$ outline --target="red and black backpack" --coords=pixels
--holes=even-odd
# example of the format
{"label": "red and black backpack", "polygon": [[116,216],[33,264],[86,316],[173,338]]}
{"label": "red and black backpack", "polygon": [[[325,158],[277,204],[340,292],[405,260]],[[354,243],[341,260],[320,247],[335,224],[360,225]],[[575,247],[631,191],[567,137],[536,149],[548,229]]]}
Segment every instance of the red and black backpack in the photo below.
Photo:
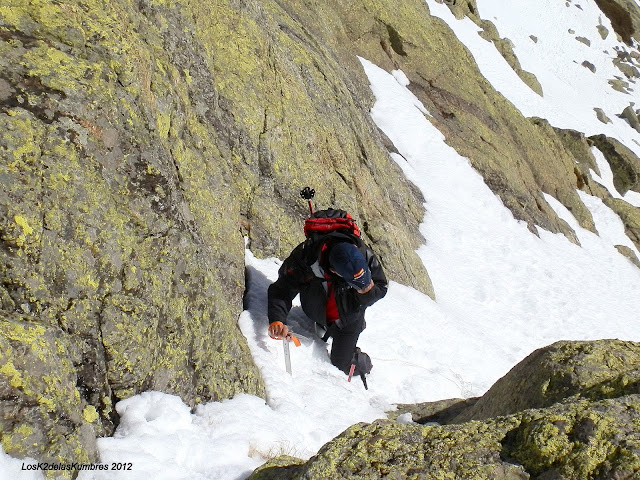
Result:
{"label": "red and black backpack", "polygon": [[355,221],[350,214],[343,210],[330,208],[323,210],[319,210],[312,213],[310,217],[305,220],[304,231],[306,238],[316,239],[323,235],[334,232],[338,232],[353,235],[359,238],[361,237],[360,231]]}

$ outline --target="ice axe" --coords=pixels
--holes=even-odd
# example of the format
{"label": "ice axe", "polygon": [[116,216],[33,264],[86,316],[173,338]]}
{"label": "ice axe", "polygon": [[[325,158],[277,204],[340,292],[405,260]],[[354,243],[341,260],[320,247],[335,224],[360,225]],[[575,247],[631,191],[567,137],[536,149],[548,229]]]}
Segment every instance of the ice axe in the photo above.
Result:
{"label": "ice axe", "polygon": [[289,340],[293,341],[294,345],[298,348],[301,344],[298,338],[291,333],[293,332],[289,332],[285,337],[274,337],[270,335],[270,337],[276,340],[283,340],[283,345],[286,371],[291,375],[292,374],[289,345]]}

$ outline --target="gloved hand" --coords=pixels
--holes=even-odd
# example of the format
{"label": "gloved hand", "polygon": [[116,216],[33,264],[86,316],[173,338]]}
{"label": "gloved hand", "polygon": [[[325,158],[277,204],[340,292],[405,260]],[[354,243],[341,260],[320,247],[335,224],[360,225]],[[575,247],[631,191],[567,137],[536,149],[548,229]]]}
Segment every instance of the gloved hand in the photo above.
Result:
{"label": "gloved hand", "polygon": [[268,328],[268,334],[273,338],[284,338],[288,336],[289,332],[288,327],[281,322],[277,321],[270,324]]}

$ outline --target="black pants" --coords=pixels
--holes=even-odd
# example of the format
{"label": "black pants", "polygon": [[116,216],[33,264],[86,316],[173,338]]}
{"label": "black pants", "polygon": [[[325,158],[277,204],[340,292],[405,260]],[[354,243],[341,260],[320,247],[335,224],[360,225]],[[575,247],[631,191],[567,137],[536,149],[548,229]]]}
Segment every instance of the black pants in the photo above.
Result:
{"label": "black pants", "polygon": [[348,374],[349,372],[354,352],[359,336],[364,328],[364,320],[353,325],[350,325],[344,328],[339,328],[334,324],[330,324],[324,337],[325,341],[329,337],[333,338],[330,356],[331,363],[339,369]]}

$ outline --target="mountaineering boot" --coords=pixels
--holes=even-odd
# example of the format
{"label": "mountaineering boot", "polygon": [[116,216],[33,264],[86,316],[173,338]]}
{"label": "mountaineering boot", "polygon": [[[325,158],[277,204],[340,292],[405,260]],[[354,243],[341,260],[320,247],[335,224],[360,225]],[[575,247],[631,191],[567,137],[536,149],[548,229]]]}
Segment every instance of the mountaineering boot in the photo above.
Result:
{"label": "mountaineering boot", "polygon": [[359,375],[361,379],[366,390],[368,390],[366,375],[371,371],[372,367],[372,363],[369,355],[363,352],[357,347],[355,347],[348,376],[348,381],[351,382],[351,378],[355,375]]}
{"label": "mountaineering boot", "polygon": [[370,356],[364,352],[363,353],[359,347],[355,347],[354,352],[351,363],[353,365],[355,365],[355,369],[353,371],[353,375],[364,375],[369,374],[372,368],[372,362]]}

